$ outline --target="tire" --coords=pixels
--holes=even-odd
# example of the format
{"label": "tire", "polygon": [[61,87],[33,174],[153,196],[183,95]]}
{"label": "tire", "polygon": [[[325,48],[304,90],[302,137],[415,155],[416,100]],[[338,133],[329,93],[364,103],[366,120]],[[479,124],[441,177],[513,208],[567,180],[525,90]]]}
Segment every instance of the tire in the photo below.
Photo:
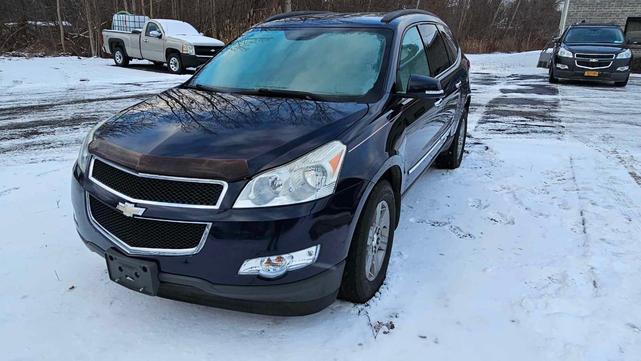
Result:
{"label": "tire", "polygon": [[[362,214],[358,222],[356,230],[351,243],[349,252],[338,297],[351,302],[364,303],[374,296],[385,279],[394,238],[395,223],[397,211],[394,192],[389,182],[382,179],[373,189],[368,199]],[[379,219],[375,218],[379,214]]]}
{"label": "tire", "polygon": [[629,79],[624,80],[626,81],[619,82],[615,82],[615,86],[618,87],[623,87],[627,86],[628,82]]}
{"label": "tire", "polygon": [[121,67],[125,67],[128,66],[129,62],[129,58],[127,56],[125,51],[120,47],[116,47],[114,50],[113,55],[113,59],[116,65]]}
{"label": "tire", "polygon": [[169,72],[173,74],[182,74],[184,70],[184,69],[180,55],[181,54],[175,53],[173,53],[168,56],[167,60],[168,68]]}
{"label": "tire", "polygon": [[557,79],[554,75],[554,69],[553,71],[554,64],[551,63],[550,65],[549,76],[549,83],[556,84],[559,82],[558,77]]}
{"label": "tire", "polygon": [[459,122],[459,125],[450,146],[443,152],[439,155],[435,162],[436,167],[442,169],[455,169],[459,167],[462,162],[466,140],[468,111],[466,110],[463,114]]}

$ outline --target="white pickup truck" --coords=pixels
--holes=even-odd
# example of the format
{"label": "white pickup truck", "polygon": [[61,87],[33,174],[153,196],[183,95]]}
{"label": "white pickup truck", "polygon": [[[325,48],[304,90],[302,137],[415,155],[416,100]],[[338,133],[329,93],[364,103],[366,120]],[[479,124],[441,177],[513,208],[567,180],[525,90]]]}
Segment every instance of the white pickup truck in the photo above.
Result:
{"label": "white pickup truck", "polygon": [[176,20],[156,19],[149,19],[145,17],[126,14],[116,14],[112,23],[112,29],[102,30],[103,42],[103,50],[112,56],[117,66],[127,66],[131,58],[149,60],[158,65],[167,64],[170,72],[179,74],[189,67],[196,67],[206,62],[214,56],[225,44],[219,40],[204,36],[188,23]]}

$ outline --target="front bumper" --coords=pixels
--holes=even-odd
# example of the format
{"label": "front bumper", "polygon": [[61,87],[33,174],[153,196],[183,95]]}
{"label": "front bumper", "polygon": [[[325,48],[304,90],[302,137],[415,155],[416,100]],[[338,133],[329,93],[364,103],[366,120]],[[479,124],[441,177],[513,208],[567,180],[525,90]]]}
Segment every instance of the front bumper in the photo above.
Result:
{"label": "front bumper", "polygon": [[[89,248],[104,257],[106,249],[115,248],[128,256],[157,262],[160,274],[159,296],[186,301],[245,311],[272,314],[300,315],[318,311],[333,302],[340,286],[344,261],[348,252],[359,200],[367,183],[354,183],[334,195],[324,199],[299,205],[264,209],[230,209],[234,196],[244,186],[244,182],[233,182],[229,184],[228,198],[218,210],[180,209],[161,206],[149,206],[145,214],[151,218],[211,222],[212,228],[202,248],[196,254],[179,256],[157,255],[131,255],[99,232],[89,218],[86,206],[87,192],[110,206],[114,206],[122,200],[89,181],[75,166],[71,189],[75,220],[79,235]],[[292,271],[277,279],[268,280],[257,276],[237,275],[238,269],[244,260],[253,258],[296,251],[318,244],[322,245],[316,263],[301,269]]]}
{"label": "front bumper", "polygon": [[[607,67],[601,67],[597,66],[593,67],[582,67],[577,65],[576,59],[572,58],[566,58],[557,56],[554,61],[554,74],[556,78],[568,80],[593,81],[608,82],[606,81],[619,82],[626,81],[629,77],[631,59],[615,59],[611,60],[611,65]],[[586,76],[586,71],[595,71],[599,73],[597,77]],[[616,69],[627,66],[629,70],[623,71],[619,71]],[[564,65],[568,69],[559,69],[558,64]]]}
{"label": "front bumper", "polygon": [[181,52],[181,57],[182,63],[185,68],[197,67],[209,61],[213,57],[206,56],[202,56],[183,54]]}

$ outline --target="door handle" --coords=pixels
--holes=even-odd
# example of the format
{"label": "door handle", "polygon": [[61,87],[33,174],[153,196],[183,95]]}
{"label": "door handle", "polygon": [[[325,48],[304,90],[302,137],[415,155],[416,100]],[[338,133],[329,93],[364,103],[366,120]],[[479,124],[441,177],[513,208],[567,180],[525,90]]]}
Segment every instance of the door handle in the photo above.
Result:
{"label": "door handle", "polygon": [[143,42],[147,43],[148,41],[148,39],[144,39]]}

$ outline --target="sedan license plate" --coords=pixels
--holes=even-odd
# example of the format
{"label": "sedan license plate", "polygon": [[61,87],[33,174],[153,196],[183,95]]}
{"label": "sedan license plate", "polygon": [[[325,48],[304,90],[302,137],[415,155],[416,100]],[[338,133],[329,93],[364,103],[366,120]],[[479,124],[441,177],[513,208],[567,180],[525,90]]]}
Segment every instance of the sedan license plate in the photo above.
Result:
{"label": "sedan license plate", "polygon": [[589,77],[597,77],[599,76],[599,72],[597,71],[585,71],[584,74],[584,76]]}
{"label": "sedan license plate", "polygon": [[154,296],[157,294],[159,284],[158,267],[156,263],[149,261],[128,257],[110,247],[106,252],[105,256],[109,275],[111,280],[132,290],[149,295]]}

